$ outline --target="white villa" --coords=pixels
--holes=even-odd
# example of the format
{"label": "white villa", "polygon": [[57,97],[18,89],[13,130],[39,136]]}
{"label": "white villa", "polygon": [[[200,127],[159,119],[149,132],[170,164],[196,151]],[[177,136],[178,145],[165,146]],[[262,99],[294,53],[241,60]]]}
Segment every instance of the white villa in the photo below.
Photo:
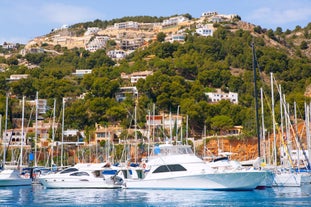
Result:
{"label": "white villa", "polygon": [[196,33],[202,36],[213,36],[213,33],[215,29],[214,30],[213,24],[206,24],[204,25],[199,25],[197,29],[196,28]]}
{"label": "white villa", "polygon": [[216,103],[222,100],[228,100],[233,103],[236,104],[238,104],[238,93],[231,92],[227,93],[222,92],[220,89],[217,89],[216,92],[211,92],[205,93],[206,97],[207,95],[208,97],[209,102]]}
{"label": "white villa", "polygon": [[172,17],[168,19],[164,20],[163,21],[162,25],[166,25],[177,24],[183,22],[190,20],[189,19],[183,16],[175,16],[177,17]]}
{"label": "white villa", "polygon": [[123,50],[111,50],[107,52],[107,54],[110,58],[117,59],[121,59],[125,57],[126,56],[126,52]]}
{"label": "white villa", "polygon": [[115,29],[138,29],[139,25],[137,22],[129,21],[127,22],[125,22],[115,23],[114,26]]}

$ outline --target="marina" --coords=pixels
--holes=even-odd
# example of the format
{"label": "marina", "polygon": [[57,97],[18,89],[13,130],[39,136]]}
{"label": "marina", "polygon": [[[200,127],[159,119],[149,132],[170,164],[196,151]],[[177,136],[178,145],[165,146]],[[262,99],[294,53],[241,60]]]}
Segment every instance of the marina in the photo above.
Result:
{"label": "marina", "polygon": [[[31,1],[26,3],[7,1],[3,4],[3,32],[9,34],[13,28],[18,29],[19,36],[8,38],[0,34],[0,132],[0,206],[88,206],[235,206],[259,207],[274,206],[311,207],[311,23],[306,22],[310,17],[310,6],[300,0],[291,3],[261,2],[211,2],[181,3],[175,0],[152,3],[140,2],[111,2],[91,1],[55,2],[41,2]],[[27,35],[27,29],[35,30],[48,26],[48,33]],[[304,18],[303,25],[295,24],[295,18]],[[21,18],[22,26],[11,20],[16,17]],[[274,24],[259,23],[263,19]],[[26,35],[21,42],[20,35]]]}
{"label": "marina", "polygon": [[45,189],[40,185],[31,185],[33,186],[7,187],[0,188],[0,205],[3,206],[255,206],[309,206],[311,201],[311,189],[310,185],[299,187],[278,187],[268,188],[264,190],[244,191],[216,191],[194,190],[154,190],[120,189]]}

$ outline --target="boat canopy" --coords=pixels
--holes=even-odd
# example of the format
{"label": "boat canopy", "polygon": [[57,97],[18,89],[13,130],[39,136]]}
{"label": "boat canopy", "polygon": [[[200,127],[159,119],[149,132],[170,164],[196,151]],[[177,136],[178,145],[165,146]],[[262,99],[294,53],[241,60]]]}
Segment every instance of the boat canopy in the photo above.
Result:
{"label": "boat canopy", "polygon": [[162,155],[160,156],[176,155],[189,154],[193,154],[193,152],[190,145],[177,145],[167,144],[163,144],[161,145],[155,146],[153,152],[152,156]]}

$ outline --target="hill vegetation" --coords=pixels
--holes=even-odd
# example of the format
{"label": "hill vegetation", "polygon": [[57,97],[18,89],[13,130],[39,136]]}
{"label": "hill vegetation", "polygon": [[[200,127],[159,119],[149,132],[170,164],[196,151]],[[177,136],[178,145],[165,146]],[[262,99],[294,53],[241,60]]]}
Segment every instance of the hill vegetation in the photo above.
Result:
{"label": "hill vegetation", "polygon": [[[138,126],[144,128],[145,118],[154,103],[158,114],[160,111],[176,113],[180,106],[180,113],[188,116],[191,136],[200,136],[205,125],[209,134],[214,134],[227,129],[235,125],[242,125],[246,136],[254,135],[255,123],[252,50],[251,45],[254,41],[258,66],[258,85],[264,89],[266,99],[265,104],[265,122],[268,129],[272,127],[269,107],[270,87],[270,73],[272,73],[281,86],[289,104],[297,103],[299,109],[303,110],[304,103],[310,101],[311,66],[311,23],[304,28],[297,26],[295,30],[282,31],[279,27],[274,31],[255,26],[250,31],[238,26],[234,29],[224,24],[216,25],[217,29],[212,37],[204,37],[194,34],[192,30],[187,30],[186,38],[184,43],[172,42],[164,42],[159,32],[157,39],[146,47],[138,49],[124,59],[118,62],[108,57],[105,48],[92,53],[81,48],[67,49],[57,45],[52,48],[60,54],[43,53],[29,54],[23,57],[16,51],[8,51],[0,48],[8,57],[0,57],[0,67],[4,69],[0,76],[0,114],[5,114],[5,98],[8,91],[12,97],[20,98],[25,95],[28,99],[34,99],[37,91],[40,97],[47,99],[52,110],[53,100],[57,99],[57,114],[60,114],[62,97],[69,97],[66,103],[65,120],[66,128],[75,128],[88,131],[94,129],[96,122],[102,125],[119,124],[127,128],[133,125],[132,113],[136,104]],[[145,79],[140,79],[136,85],[139,92],[138,100],[128,97],[124,102],[116,102],[115,95],[122,86],[131,86],[129,81],[120,78],[121,73],[129,73],[146,70],[153,71],[153,75],[149,76]],[[164,17],[144,17],[129,17],[108,21],[94,20],[96,21],[76,24],[70,27],[78,34],[82,34],[87,27],[94,26],[103,28],[116,22],[120,22],[129,20],[147,22],[161,21]],[[217,87],[226,92],[230,91],[239,93],[239,105],[233,104],[228,101],[221,101],[216,104],[209,103],[204,93],[214,91]],[[10,100],[10,120],[14,117],[21,117],[21,111],[17,100]],[[12,82],[6,81],[11,74],[29,74],[28,78]],[[92,73],[85,75],[81,78],[71,74],[77,69],[92,69]],[[23,65],[25,61],[38,67],[30,68]],[[45,118],[51,117],[52,111],[50,109]],[[51,49],[48,44],[42,46]],[[83,94],[84,98],[78,98]]]}

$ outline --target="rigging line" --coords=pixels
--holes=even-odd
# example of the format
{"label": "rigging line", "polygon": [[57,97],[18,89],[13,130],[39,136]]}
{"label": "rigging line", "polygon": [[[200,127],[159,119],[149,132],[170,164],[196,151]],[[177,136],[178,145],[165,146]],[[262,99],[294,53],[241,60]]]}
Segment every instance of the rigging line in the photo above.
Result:
{"label": "rigging line", "polygon": [[[290,120],[289,113],[286,106],[287,105],[286,102],[285,97],[280,97],[280,104],[283,105],[284,115],[284,119]],[[281,141],[284,148],[285,148],[286,154],[292,167],[294,167],[293,165],[293,161],[287,145],[282,135],[281,137]],[[296,143],[297,145],[297,140],[296,138],[297,136],[293,128],[291,123],[289,123],[289,126],[291,131],[295,138]],[[281,91],[281,87],[280,85],[276,85],[278,91],[280,96],[282,96],[283,95]],[[288,140],[291,137],[287,137]],[[282,110],[281,113],[283,113]]]}
{"label": "rigging line", "polygon": [[[294,135],[295,141],[296,146],[299,150],[302,149],[304,156],[308,164],[309,167],[310,165],[310,163],[308,158],[307,155],[306,155],[303,147],[299,137],[297,134],[298,134],[298,133],[290,122],[290,129],[293,135]],[[285,109],[285,114],[290,121],[289,113],[286,110],[286,106]],[[284,105],[287,103],[285,102],[282,104]]]}

